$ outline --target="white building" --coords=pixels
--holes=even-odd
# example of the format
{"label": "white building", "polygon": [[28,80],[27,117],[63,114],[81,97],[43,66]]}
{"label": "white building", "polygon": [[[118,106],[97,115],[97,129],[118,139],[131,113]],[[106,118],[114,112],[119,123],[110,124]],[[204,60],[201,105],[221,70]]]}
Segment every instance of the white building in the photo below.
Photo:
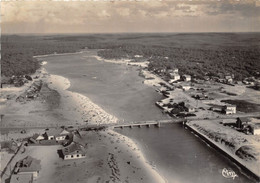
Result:
{"label": "white building", "polygon": [[191,86],[189,85],[183,85],[182,88],[184,91],[190,90]]}
{"label": "white building", "polygon": [[234,105],[227,105],[223,106],[223,107],[222,111],[226,114],[235,114],[236,112],[236,106]]}
{"label": "white building", "polygon": [[50,129],[47,131],[42,135],[46,138],[44,139],[50,140],[54,140],[58,141],[65,140],[68,134],[69,136],[70,132],[64,129]]}
{"label": "white building", "polygon": [[184,81],[191,81],[191,76],[189,75],[183,75],[182,77]]}
{"label": "white building", "polygon": [[177,73],[170,73],[171,78],[170,83],[174,82],[175,81],[180,80],[180,75]]}
{"label": "white building", "polygon": [[84,158],[86,157],[86,153],[85,148],[81,145],[77,143],[73,142],[71,144],[64,148],[62,150],[64,160],[75,159]]}
{"label": "white building", "polygon": [[260,135],[260,124],[253,124],[255,125],[250,125],[251,127],[250,126],[250,131],[251,131],[253,135]]}

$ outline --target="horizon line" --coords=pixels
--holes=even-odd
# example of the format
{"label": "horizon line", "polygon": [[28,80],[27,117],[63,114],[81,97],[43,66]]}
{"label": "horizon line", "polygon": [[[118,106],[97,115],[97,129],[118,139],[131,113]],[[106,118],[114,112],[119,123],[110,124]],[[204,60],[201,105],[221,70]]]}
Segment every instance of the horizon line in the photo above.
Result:
{"label": "horizon line", "polygon": [[187,33],[185,34],[194,33],[192,34],[201,33],[260,33],[260,31],[205,31],[191,32],[187,31],[179,32],[170,32],[164,31],[166,32],[82,32],[66,33],[62,32],[58,33],[3,33],[2,31],[1,35],[68,35],[85,34],[176,34]]}

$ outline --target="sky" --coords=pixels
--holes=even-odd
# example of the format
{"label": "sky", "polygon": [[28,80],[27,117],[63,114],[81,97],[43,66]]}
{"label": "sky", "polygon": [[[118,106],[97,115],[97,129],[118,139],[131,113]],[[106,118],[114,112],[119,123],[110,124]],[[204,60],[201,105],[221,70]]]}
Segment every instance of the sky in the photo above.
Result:
{"label": "sky", "polygon": [[79,1],[42,1],[32,0],[27,1],[7,1],[1,2],[1,29],[2,33],[16,34],[19,33],[107,33],[130,32],[260,32],[260,0],[234,0],[230,1],[226,0],[160,0],[116,0],[112,1],[108,0]]}

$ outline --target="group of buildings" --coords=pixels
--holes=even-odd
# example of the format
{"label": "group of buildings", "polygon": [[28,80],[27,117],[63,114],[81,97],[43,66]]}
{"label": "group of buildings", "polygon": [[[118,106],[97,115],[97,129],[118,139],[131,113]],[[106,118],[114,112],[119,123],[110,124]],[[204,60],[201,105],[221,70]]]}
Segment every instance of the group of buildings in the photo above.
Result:
{"label": "group of buildings", "polygon": [[253,121],[249,118],[245,117],[238,117],[236,121],[233,123],[229,123],[225,124],[227,123],[224,124],[227,125],[235,127],[238,131],[243,132],[247,134],[258,135],[260,135],[260,123],[258,122],[251,122]]}
{"label": "group of buildings", "polygon": [[28,142],[32,145],[56,145],[61,144],[65,147],[61,149],[62,155],[61,153],[62,158],[66,160],[69,159],[73,159],[84,158],[86,155],[85,145],[82,143],[81,136],[78,130],[74,131],[70,131],[65,129],[60,128],[56,129],[57,128],[53,128],[48,130],[44,133],[40,135],[36,134],[31,137]]}
{"label": "group of buildings", "polygon": [[[42,134],[35,134],[30,138],[28,140],[28,145],[34,146],[38,146],[42,145],[46,146],[51,145],[63,145],[63,147],[58,151],[58,155],[65,160],[78,159],[86,157],[86,144],[83,144],[80,133],[76,130],[77,131],[71,131],[64,129],[60,128],[56,129],[55,127],[51,129],[47,130]],[[34,182],[37,178],[41,168],[40,161],[30,156],[28,156],[23,159],[17,162],[14,169],[13,175],[11,176],[10,183],[30,183]]]}

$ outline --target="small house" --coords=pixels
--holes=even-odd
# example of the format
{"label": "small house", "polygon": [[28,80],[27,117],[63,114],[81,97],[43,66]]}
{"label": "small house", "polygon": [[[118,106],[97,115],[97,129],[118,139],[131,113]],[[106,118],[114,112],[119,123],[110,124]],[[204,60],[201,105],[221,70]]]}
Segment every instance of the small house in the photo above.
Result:
{"label": "small house", "polygon": [[171,68],[173,69],[168,69],[168,73],[171,74],[178,74],[178,68]]}
{"label": "small house", "polygon": [[31,174],[25,174],[17,175],[19,174],[14,174],[11,176],[10,183],[33,183],[33,175]]}
{"label": "small house", "polygon": [[43,135],[45,139],[50,140],[54,140],[58,141],[65,140],[66,138],[70,133],[70,132],[64,129],[58,129],[52,128],[54,129],[50,129],[46,131]]}
{"label": "small house", "polygon": [[170,78],[171,76],[170,83],[175,81],[180,80],[180,75],[177,73],[170,73]]}
{"label": "small house", "polygon": [[184,91],[190,90],[191,86],[189,85],[183,85],[182,88]]}
{"label": "small house", "polygon": [[38,141],[45,140],[45,137],[42,135],[40,135],[36,133],[37,134],[33,134],[33,136],[28,139],[28,142],[36,144],[40,142]]}
{"label": "small house", "polygon": [[37,160],[31,157],[32,156],[27,156],[27,157],[17,162],[15,166],[14,173],[19,175],[24,174],[32,174],[34,181],[38,176],[39,172],[41,168],[40,164],[40,160]]}
{"label": "small house", "polygon": [[186,111],[191,113],[195,112],[195,108],[189,104],[185,104]]}
{"label": "small house", "polygon": [[228,75],[229,76],[225,76],[226,83],[232,83],[233,81],[233,80],[232,76]]}
{"label": "small house", "polygon": [[223,113],[228,114],[235,114],[236,112],[236,105],[225,105],[225,107],[224,105],[222,109]]}
{"label": "small house", "polygon": [[64,160],[75,159],[84,158],[86,157],[86,153],[85,148],[83,145],[73,142],[71,144],[66,147],[62,149],[62,153]]}
{"label": "small house", "polygon": [[250,125],[249,130],[250,128],[250,132],[254,135],[260,135],[260,123],[256,123],[258,124],[254,124]]}
{"label": "small house", "polygon": [[183,75],[182,77],[184,81],[191,81],[191,76],[189,75]]}
{"label": "small house", "polygon": [[247,125],[248,125],[248,124],[250,121],[250,119],[245,117],[239,117],[238,119],[237,117],[236,126],[237,128],[242,129]]}

